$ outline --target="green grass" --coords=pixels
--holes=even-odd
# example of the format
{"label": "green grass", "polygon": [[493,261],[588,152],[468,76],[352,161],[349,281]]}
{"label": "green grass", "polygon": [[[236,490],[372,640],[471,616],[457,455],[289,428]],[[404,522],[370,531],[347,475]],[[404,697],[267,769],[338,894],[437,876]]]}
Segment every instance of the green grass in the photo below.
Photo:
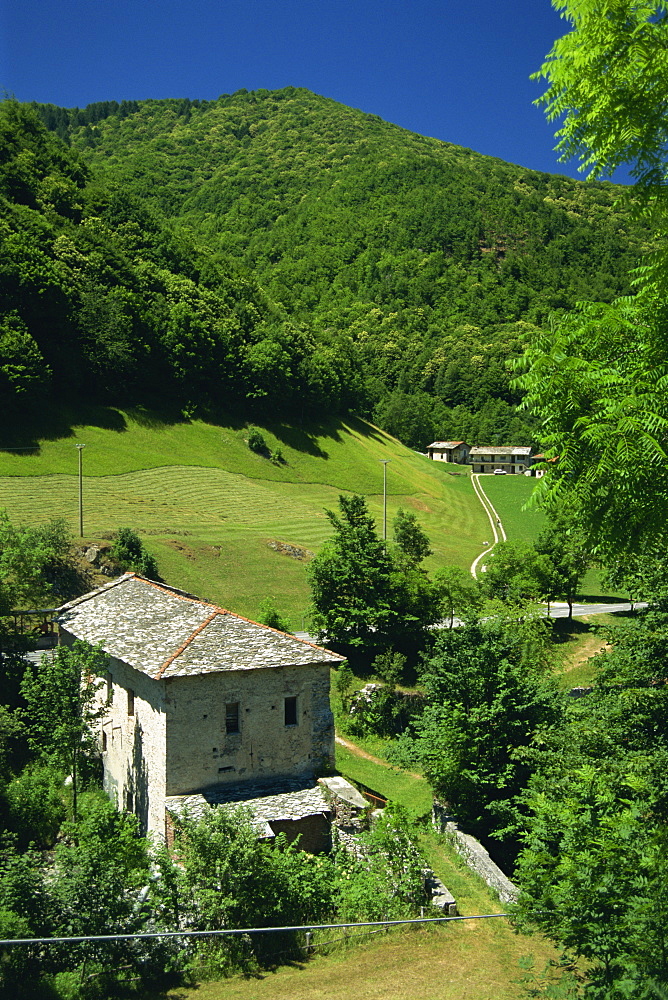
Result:
{"label": "green grass", "polygon": [[[0,451],[0,502],[15,523],[34,524],[62,516],[74,534],[78,529],[77,443],[84,443],[84,540],[102,540],[124,525],[136,529],[155,556],[166,581],[254,618],[264,597],[271,597],[296,628],[301,628],[310,596],[305,573],[308,554],[317,551],[331,530],[324,508],[335,508],[340,491],[364,493],[377,524],[382,526],[382,460],[389,459],[387,479],[388,527],[400,507],[415,512],[431,540],[433,552],[426,565],[430,571],[446,563],[468,567],[486,536],[486,518],[474,494],[468,476],[451,476],[441,464],[433,463],[364,421],[332,422],[309,430],[274,424],[261,427],[269,448],[281,448],[286,464],[277,465],[247,449],[245,428],[235,423],[220,427],[200,421],[166,422],[141,411],[98,410],[81,426],[54,415],[53,424],[62,428],[38,443],[27,437],[18,443],[36,445],[31,452]],[[278,542],[307,550],[306,559],[296,559],[275,548]]]}
{"label": "green grass", "polygon": [[533,543],[546,523],[545,514],[537,508],[530,506],[524,509],[530,498],[537,481],[533,478],[517,475],[496,476],[492,475],[480,476],[480,484],[498,513],[507,535],[508,541],[518,543]]}
{"label": "green grass", "polygon": [[[537,482],[535,478],[509,475],[505,476],[486,475],[481,477],[480,482],[489,499],[499,514],[509,542],[524,544],[532,544],[537,538],[540,532],[547,524],[547,518],[542,510],[530,504],[530,499]],[[615,591],[603,584],[601,571],[596,568],[589,569],[583,578],[578,599],[593,601],[611,602],[628,599],[624,593]]]}
{"label": "green grass", "polygon": [[525,994],[517,982],[523,977],[520,961],[532,955],[539,970],[556,954],[542,939],[517,936],[505,919],[464,921],[441,927],[409,928],[373,937],[353,939],[353,943],[332,953],[255,974],[246,978],[237,977],[220,982],[202,983],[193,988],[183,988],[168,992],[169,1000],[479,1000],[515,1000]]}
{"label": "green grass", "polygon": [[337,743],[336,748],[336,765],[339,772],[352,781],[359,783],[388,800],[403,805],[411,815],[417,818],[428,815],[431,811],[433,795],[426,779],[414,777],[406,772],[388,765],[374,762],[358,755]]}

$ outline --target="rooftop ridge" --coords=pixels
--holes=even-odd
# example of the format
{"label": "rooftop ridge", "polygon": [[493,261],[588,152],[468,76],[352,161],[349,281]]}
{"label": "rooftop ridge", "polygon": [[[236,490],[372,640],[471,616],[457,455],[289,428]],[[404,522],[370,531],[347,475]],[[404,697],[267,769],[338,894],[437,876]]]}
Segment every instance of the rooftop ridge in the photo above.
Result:
{"label": "rooftop ridge", "polygon": [[154,679],[161,679],[167,669],[176,659],[188,647],[198,634],[204,630],[210,622],[214,620],[220,612],[216,610],[198,626],[185,642],[164,662],[155,675]]}
{"label": "rooftop ridge", "polygon": [[254,620],[222,607],[183,592],[178,592],[174,589],[143,577],[133,574],[137,578],[164,592],[171,594],[180,598],[198,603],[216,610],[209,617],[183,645],[172,656],[161,668],[156,678],[161,676],[165,668],[185,650],[196,634],[213,621],[218,614],[232,616],[238,619],[301,643],[319,651],[323,651],[335,656],[341,656],[316,644],[295,635]]}

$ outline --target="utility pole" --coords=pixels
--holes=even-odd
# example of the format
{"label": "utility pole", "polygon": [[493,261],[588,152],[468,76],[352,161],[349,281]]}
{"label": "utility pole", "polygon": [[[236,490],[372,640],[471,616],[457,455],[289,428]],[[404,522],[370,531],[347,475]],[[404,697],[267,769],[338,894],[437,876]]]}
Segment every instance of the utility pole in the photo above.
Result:
{"label": "utility pole", "polygon": [[76,448],[78,449],[78,463],[79,485],[79,532],[81,538],[84,533],[83,528],[83,482],[82,459],[82,454],[85,444],[76,444]]}
{"label": "utility pole", "polygon": [[379,460],[384,467],[383,472],[383,539],[386,545],[387,535],[387,464],[392,460]]}

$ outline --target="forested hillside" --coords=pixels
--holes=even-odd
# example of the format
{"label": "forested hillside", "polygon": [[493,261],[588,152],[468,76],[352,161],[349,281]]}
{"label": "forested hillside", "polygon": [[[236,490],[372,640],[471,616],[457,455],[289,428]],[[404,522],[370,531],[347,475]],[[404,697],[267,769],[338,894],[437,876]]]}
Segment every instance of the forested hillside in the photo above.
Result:
{"label": "forested hillside", "polygon": [[240,92],[209,102],[173,100],[94,104],[82,111],[35,105],[34,110],[57,136],[41,134],[28,109],[6,101],[2,159],[9,244],[3,268],[2,308],[11,315],[5,338],[32,337],[33,375],[102,389],[110,399],[129,391],[134,399],[168,389],[190,413],[195,406],[276,410],[301,418],[310,412],[353,410],[370,417],[414,447],[436,436],[464,436],[473,441],[526,443],[532,429],[513,412],[519,397],[510,387],[506,361],[521,352],[523,337],[556,310],[569,309],[580,299],[607,301],[628,290],[627,274],[643,244],[643,232],[618,199],[620,190],[607,183],[586,184],[521,168],[413,133],[304,90],[288,88],[281,91]]}

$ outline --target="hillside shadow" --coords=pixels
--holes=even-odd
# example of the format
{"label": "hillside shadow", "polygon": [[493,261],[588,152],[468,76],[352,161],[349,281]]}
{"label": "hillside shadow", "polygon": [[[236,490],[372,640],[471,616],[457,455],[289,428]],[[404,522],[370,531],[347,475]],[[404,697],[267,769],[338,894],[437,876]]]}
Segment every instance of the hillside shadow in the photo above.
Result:
{"label": "hillside shadow", "polygon": [[357,416],[352,415],[345,418],[345,424],[357,433],[364,437],[371,438],[382,443],[390,436],[367,421]]}
{"label": "hillside shadow", "polygon": [[[39,454],[40,442],[61,440],[72,437],[78,427],[89,426],[121,434],[127,431],[130,422],[148,430],[156,430],[190,422],[176,403],[150,400],[146,403],[120,408],[110,405],[97,405],[84,402],[68,405],[46,401],[13,414],[7,421],[0,437],[0,452],[13,452],[24,455]],[[323,438],[340,444],[348,431],[380,443],[386,441],[383,433],[361,418],[351,415],[339,418],[314,419],[306,423],[255,417],[260,425],[275,435],[280,442],[298,452],[327,460],[330,455],[321,442]],[[218,426],[238,431],[252,422],[254,416],[242,408],[233,413],[220,408],[212,409],[197,416]]]}
{"label": "hillside shadow", "polygon": [[330,456],[317,440],[324,438],[340,443],[348,429],[362,437],[371,438],[381,442],[385,440],[383,433],[361,418],[351,415],[341,418],[321,420],[314,419],[306,423],[297,424],[286,421],[266,422],[266,428],[278,438],[281,442],[297,451],[320,458],[326,459]]}
{"label": "hillside shadow", "polygon": [[[323,436],[331,437],[327,430],[321,427],[307,431],[303,428],[284,423],[270,423],[267,428],[281,443],[299,452],[319,458],[327,459],[329,455],[319,444],[317,438]],[[336,437],[340,439],[338,433]]]}
{"label": "hillside shadow", "polygon": [[61,440],[73,436],[77,427],[88,426],[121,434],[128,430],[128,419],[147,429],[158,429],[189,421],[175,406],[164,404],[156,407],[139,405],[127,408],[123,411],[117,407],[82,403],[72,406],[46,402],[40,407],[34,406],[13,414],[4,427],[0,439],[0,452],[14,452],[25,455],[38,454],[40,450],[40,442]]}

